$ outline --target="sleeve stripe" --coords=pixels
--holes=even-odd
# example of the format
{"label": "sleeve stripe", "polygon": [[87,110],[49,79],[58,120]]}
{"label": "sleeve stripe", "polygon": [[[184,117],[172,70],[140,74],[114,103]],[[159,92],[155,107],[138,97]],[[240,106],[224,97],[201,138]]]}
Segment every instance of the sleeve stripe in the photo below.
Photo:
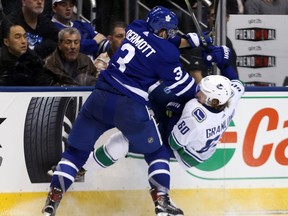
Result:
{"label": "sleeve stripe", "polygon": [[175,137],[174,136],[173,132],[172,132],[169,137],[169,145],[170,145],[172,149],[177,150],[183,147],[177,142]]}
{"label": "sleeve stripe", "polygon": [[193,85],[194,84],[194,80],[188,84],[183,90],[177,93],[176,92],[176,96],[179,96],[183,94],[189,90]]}
{"label": "sleeve stripe", "polygon": [[189,77],[188,73],[186,73],[186,74],[182,79],[175,83],[167,87],[170,89],[173,89],[187,81],[187,80]]}
{"label": "sleeve stripe", "polygon": [[184,148],[180,148],[182,149],[178,149],[177,151],[183,162],[190,167],[192,167],[204,161],[201,160],[196,160],[199,158],[195,157],[195,155],[187,153]]}

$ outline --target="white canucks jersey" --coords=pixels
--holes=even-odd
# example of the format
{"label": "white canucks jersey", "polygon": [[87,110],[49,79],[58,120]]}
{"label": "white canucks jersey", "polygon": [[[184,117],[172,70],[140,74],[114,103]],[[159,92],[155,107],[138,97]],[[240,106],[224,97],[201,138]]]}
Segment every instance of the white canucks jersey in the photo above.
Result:
{"label": "white canucks jersey", "polygon": [[232,96],[230,99],[230,105],[222,111],[215,112],[210,108],[199,103],[197,99],[195,98],[186,103],[180,119],[174,127],[169,138],[169,143],[174,152],[176,159],[186,168],[191,167],[200,162],[200,163],[210,158],[216,150],[216,146],[222,135],[228,127],[234,115],[237,104],[244,92],[244,86],[239,80],[231,80],[232,92]]}

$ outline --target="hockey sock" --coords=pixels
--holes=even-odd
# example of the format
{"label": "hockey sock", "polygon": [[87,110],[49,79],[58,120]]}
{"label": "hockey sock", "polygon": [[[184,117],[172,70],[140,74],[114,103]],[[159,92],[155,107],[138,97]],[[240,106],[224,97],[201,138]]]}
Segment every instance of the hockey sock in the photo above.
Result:
{"label": "hockey sock", "polygon": [[170,175],[169,162],[166,160],[160,159],[156,159],[158,160],[153,161],[149,164],[148,175],[149,182],[151,186],[152,187],[156,187],[157,189],[157,194],[160,195],[168,194],[169,193],[170,185]]}
{"label": "hockey sock", "polygon": [[65,193],[74,181],[76,175],[78,171],[78,168],[71,162],[67,160],[63,159],[58,163],[58,164],[55,171],[53,173],[52,182],[51,180],[50,188],[54,188],[55,187],[61,189]]}

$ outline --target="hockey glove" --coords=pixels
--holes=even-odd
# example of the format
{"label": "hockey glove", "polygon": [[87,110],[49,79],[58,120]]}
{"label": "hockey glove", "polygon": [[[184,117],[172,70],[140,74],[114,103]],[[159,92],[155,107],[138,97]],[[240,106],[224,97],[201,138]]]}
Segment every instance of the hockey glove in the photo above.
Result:
{"label": "hockey glove", "polygon": [[203,62],[209,67],[211,67],[213,62],[216,63],[220,70],[221,70],[222,66],[223,68],[230,64],[231,53],[230,49],[226,46],[209,46],[209,52],[203,50],[202,53]]}
{"label": "hockey glove", "polygon": [[[185,35],[184,36],[184,37],[188,42],[192,48],[196,48],[200,46],[200,45],[203,46],[203,44],[201,40],[199,35],[195,33],[189,33]],[[213,42],[213,38],[208,34],[206,34],[205,36],[204,34],[204,38],[207,44],[207,45],[211,45]]]}
{"label": "hockey glove", "polygon": [[173,102],[169,102],[166,106],[166,114],[170,119],[173,115],[174,114],[181,114],[182,110],[183,109],[181,104],[177,102],[171,101]]}

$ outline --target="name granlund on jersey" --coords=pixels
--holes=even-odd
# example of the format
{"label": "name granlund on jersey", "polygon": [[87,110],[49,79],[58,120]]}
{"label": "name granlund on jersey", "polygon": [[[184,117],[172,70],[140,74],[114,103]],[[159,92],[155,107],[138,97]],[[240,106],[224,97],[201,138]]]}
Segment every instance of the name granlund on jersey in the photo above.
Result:
{"label": "name granlund on jersey", "polygon": [[216,126],[211,128],[207,128],[206,131],[206,138],[210,138],[211,136],[215,136],[215,135],[223,133],[229,126],[230,123],[234,115],[235,111],[234,109],[233,113],[220,124]]}

